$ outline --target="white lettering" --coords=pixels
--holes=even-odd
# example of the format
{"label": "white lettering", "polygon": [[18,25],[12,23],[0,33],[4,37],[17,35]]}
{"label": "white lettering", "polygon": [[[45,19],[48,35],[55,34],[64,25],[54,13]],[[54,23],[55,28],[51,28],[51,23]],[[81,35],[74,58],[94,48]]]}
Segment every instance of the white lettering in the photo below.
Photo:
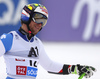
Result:
{"label": "white lettering", "polygon": [[20,19],[21,13],[21,11],[24,5],[28,4],[27,0],[19,0],[19,3],[16,9],[15,8],[13,1],[14,0],[7,0],[9,1],[5,0],[0,0],[0,3],[4,3],[6,5],[7,9],[7,11],[5,12],[3,12],[3,16],[1,17],[0,18],[0,25],[13,24],[14,25],[18,23]]}
{"label": "white lettering", "polygon": [[2,25],[10,23],[11,19],[11,18],[13,14],[14,7],[12,6],[14,6],[12,2],[12,0],[6,1],[8,0],[1,0],[0,3],[4,3],[7,7],[8,8],[7,12],[5,12],[3,13],[3,17],[0,17],[0,25]]}
{"label": "white lettering", "polygon": [[21,12],[23,7],[28,4],[27,0],[19,0],[19,2],[15,15],[14,19],[12,19],[13,24],[16,25],[19,21],[21,16]]}
{"label": "white lettering", "polygon": [[[91,37],[93,33],[96,37],[100,35],[100,7],[99,9],[100,5],[100,1],[98,0],[79,0],[76,5],[73,13],[72,20],[72,24],[73,28],[76,28],[74,29],[78,28],[79,22],[80,22],[80,18],[83,7],[87,4],[88,6],[88,16],[86,25],[85,29],[83,33],[83,40],[87,41],[87,39],[88,41]],[[94,30],[93,24],[94,26],[95,18],[96,14],[98,14],[98,17],[95,28]]]}
{"label": "white lettering", "polygon": [[37,71],[35,71],[32,69],[27,71],[28,73],[28,75],[37,75]]}
{"label": "white lettering", "polygon": [[18,70],[20,70],[20,67],[18,67]]}

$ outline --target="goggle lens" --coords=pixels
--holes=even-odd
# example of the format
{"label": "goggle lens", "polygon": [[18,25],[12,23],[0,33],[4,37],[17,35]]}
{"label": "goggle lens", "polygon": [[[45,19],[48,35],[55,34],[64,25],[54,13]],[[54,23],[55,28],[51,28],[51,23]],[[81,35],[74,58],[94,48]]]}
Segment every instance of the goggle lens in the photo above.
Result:
{"label": "goggle lens", "polygon": [[45,15],[38,13],[34,13],[33,17],[32,18],[32,19],[34,22],[39,24],[40,22],[42,25],[42,27],[46,25],[47,21],[47,17]]}

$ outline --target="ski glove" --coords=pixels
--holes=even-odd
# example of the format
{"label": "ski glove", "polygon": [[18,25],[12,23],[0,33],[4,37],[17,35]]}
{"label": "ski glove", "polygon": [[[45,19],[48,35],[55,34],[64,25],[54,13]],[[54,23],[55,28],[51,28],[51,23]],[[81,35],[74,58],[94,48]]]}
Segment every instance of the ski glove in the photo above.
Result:
{"label": "ski glove", "polygon": [[75,65],[72,65],[71,68],[71,73],[74,74],[83,75],[81,74],[85,73],[85,77],[88,78],[89,78],[93,75],[93,71],[97,71],[96,70],[94,67],[90,66],[83,66],[79,64]]}

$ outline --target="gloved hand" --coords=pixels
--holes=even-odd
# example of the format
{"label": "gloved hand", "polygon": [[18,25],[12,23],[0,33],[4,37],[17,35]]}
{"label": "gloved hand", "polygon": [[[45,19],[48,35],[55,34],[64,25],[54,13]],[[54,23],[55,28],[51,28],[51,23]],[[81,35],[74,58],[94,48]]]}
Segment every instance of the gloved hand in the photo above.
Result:
{"label": "gloved hand", "polygon": [[85,73],[85,77],[88,78],[89,78],[93,75],[93,71],[97,71],[96,70],[94,67],[90,66],[83,66],[79,64],[77,65],[72,65],[71,72],[72,74],[76,74],[80,75],[84,73]]}

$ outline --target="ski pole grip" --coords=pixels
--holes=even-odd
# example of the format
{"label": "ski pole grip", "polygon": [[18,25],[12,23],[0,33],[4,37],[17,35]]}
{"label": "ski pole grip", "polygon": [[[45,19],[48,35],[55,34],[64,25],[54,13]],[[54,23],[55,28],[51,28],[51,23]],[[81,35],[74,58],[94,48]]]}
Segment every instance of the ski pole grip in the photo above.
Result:
{"label": "ski pole grip", "polygon": [[83,75],[82,73],[78,79],[82,79],[85,75],[85,73],[83,73]]}

